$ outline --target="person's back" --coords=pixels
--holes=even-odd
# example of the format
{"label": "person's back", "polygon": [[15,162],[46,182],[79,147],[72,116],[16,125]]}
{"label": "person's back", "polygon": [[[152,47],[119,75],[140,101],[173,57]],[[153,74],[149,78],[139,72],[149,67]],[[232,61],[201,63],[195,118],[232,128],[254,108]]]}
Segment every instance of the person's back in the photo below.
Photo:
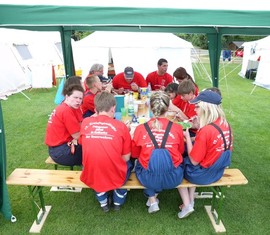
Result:
{"label": "person's back", "polygon": [[108,191],[113,190],[113,200],[115,209],[120,209],[120,206],[124,203],[126,195],[126,190],[119,189],[126,181],[129,178],[132,166],[130,162],[131,138],[129,131],[126,125],[120,121],[113,119],[115,111],[116,101],[112,94],[105,92],[101,92],[95,96],[95,105],[98,116],[85,118],[83,121],[81,129],[81,140],[83,152],[83,170],[80,179],[87,185],[95,190],[97,198],[104,212],[109,211],[109,198],[110,196]]}
{"label": "person's back", "polygon": [[[166,93],[162,91],[155,91],[150,98],[150,102],[151,110],[154,116],[147,122],[146,126],[143,124],[139,125],[135,130],[132,142],[132,157],[139,159],[135,169],[137,177],[141,184],[147,188],[143,192],[148,198],[147,204],[149,213],[153,213],[159,211],[157,195],[160,192],[165,189],[172,189],[181,183],[183,177],[182,160],[183,162],[182,154],[184,151],[184,143],[183,130],[181,126],[175,123],[170,122],[165,116],[165,114],[168,110],[170,99]],[[156,149],[157,147],[163,150]]]}

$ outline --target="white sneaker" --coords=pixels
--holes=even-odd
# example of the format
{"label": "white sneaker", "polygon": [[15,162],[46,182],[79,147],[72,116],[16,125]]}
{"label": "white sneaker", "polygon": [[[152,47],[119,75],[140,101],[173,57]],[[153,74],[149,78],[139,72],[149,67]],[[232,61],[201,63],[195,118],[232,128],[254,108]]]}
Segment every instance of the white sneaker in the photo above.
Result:
{"label": "white sneaker", "polygon": [[194,212],[194,210],[191,204],[189,205],[188,206],[183,208],[181,212],[178,213],[178,217],[181,219],[187,217],[193,212]]}
{"label": "white sneaker", "polygon": [[[146,206],[150,207],[151,205],[150,200],[149,202],[149,198],[146,203]],[[156,200],[157,204],[159,204],[159,199],[157,197]]]}
{"label": "white sneaker", "polygon": [[151,204],[149,208],[148,209],[149,214],[150,213],[154,213],[160,210],[160,209],[157,202],[156,202],[152,204]]}

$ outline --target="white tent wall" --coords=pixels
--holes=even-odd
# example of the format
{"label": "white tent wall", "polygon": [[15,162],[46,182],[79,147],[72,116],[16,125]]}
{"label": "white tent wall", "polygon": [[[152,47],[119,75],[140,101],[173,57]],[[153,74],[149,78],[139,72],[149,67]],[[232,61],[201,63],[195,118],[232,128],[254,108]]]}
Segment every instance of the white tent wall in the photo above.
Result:
{"label": "white tent wall", "polygon": [[30,87],[30,82],[29,75],[20,64],[17,59],[12,50],[12,46],[8,44],[5,44],[0,42],[0,49],[1,53],[0,62],[1,66],[0,73],[0,98],[3,97],[7,96],[20,91],[26,89]]}
{"label": "white tent wall", "polygon": [[[0,38],[1,50],[2,57],[0,60],[1,64],[0,71],[0,96],[4,96],[21,91],[30,87],[35,88],[48,88],[52,87],[52,67],[63,63],[62,56],[54,43],[61,42],[60,33],[58,32],[41,32],[22,30],[0,28],[0,34],[3,36]],[[29,51],[31,57],[23,58],[18,50],[19,47]],[[8,81],[5,79],[8,77]]]}
{"label": "white tent wall", "polygon": [[106,32],[98,31],[100,32],[95,32],[83,39],[72,43],[75,66],[76,69],[81,68],[84,79],[87,75],[90,68],[93,63],[100,63],[104,65],[104,74],[106,77],[107,66],[111,55],[112,57],[116,74],[124,71],[125,66],[132,66],[134,70],[141,73],[145,78],[149,72],[157,70],[157,62],[160,58],[164,58],[168,60],[169,67],[168,68],[168,72],[172,75],[175,69],[181,66],[185,68],[192,77],[193,73],[191,59],[191,49],[193,48],[192,44],[170,33],[146,33],[124,32]]}
{"label": "white tent wall", "polygon": [[270,63],[270,44],[268,49],[266,49],[262,50],[261,54],[261,58],[259,64],[254,84],[265,88],[270,90],[270,77],[269,73]]}
{"label": "white tent wall", "polygon": [[259,40],[243,43],[244,49],[244,54],[241,71],[240,71],[239,75],[243,77],[245,77],[245,75],[246,71],[250,69],[257,68],[257,71],[254,84],[261,86],[265,88],[270,89],[270,78],[269,74],[270,60],[270,36],[268,36],[264,38]]}

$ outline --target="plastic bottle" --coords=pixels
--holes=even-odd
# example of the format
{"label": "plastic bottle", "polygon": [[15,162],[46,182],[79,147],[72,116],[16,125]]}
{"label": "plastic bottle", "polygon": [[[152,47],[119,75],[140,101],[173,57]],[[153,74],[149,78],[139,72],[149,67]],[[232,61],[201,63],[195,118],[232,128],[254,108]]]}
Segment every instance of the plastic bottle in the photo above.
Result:
{"label": "plastic bottle", "polygon": [[134,102],[133,95],[132,91],[129,95],[128,106],[128,116],[133,116],[134,114]]}
{"label": "plastic bottle", "polygon": [[151,90],[151,85],[152,84],[148,83],[147,94],[149,99],[151,97],[152,89]]}

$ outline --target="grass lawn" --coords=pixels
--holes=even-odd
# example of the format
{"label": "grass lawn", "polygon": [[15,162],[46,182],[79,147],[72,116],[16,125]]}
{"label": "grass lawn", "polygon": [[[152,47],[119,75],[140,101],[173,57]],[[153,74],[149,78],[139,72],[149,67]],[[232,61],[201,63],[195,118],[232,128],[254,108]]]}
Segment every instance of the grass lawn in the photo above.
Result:
{"label": "grass lawn", "polygon": [[[231,167],[240,169],[250,182],[246,185],[228,188],[224,205],[223,222],[227,230],[226,234],[234,235],[249,234],[269,234],[270,227],[269,223],[270,195],[269,179],[270,148],[269,143],[270,137],[269,126],[270,108],[270,91],[259,87],[255,89],[252,95],[250,94],[253,88],[252,80],[244,79],[237,75],[241,68],[237,63],[227,63],[224,67],[221,63],[220,87],[223,97],[223,106],[234,133],[234,148]],[[210,221],[204,209],[204,204],[210,204],[210,199],[200,199],[195,201],[195,212],[188,218],[181,220],[177,218],[178,208],[181,201],[176,189],[162,192],[159,197],[160,201],[160,212],[153,214],[148,214],[142,190],[133,190],[129,192],[127,201],[119,213],[111,211],[105,215],[100,209],[91,189],[83,189],[82,193],[56,192],[50,192],[48,188],[44,188],[45,203],[53,207],[40,234],[136,234],[140,235],[147,234],[215,234]],[[36,89],[24,91],[31,100],[19,93],[8,97],[8,101],[2,101],[7,150],[7,176],[17,167],[31,168],[41,168],[54,169],[44,163],[48,155],[47,148],[44,143],[44,137],[48,116],[55,106],[54,99],[56,88],[50,89]],[[30,201],[27,187],[19,186],[9,186],[9,195],[13,213],[17,218],[17,223],[12,223],[6,220],[0,214],[0,234],[27,234],[33,221]],[[203,73],[195,72],[196,81],[200,89],[212,86],[210,82]]]}

